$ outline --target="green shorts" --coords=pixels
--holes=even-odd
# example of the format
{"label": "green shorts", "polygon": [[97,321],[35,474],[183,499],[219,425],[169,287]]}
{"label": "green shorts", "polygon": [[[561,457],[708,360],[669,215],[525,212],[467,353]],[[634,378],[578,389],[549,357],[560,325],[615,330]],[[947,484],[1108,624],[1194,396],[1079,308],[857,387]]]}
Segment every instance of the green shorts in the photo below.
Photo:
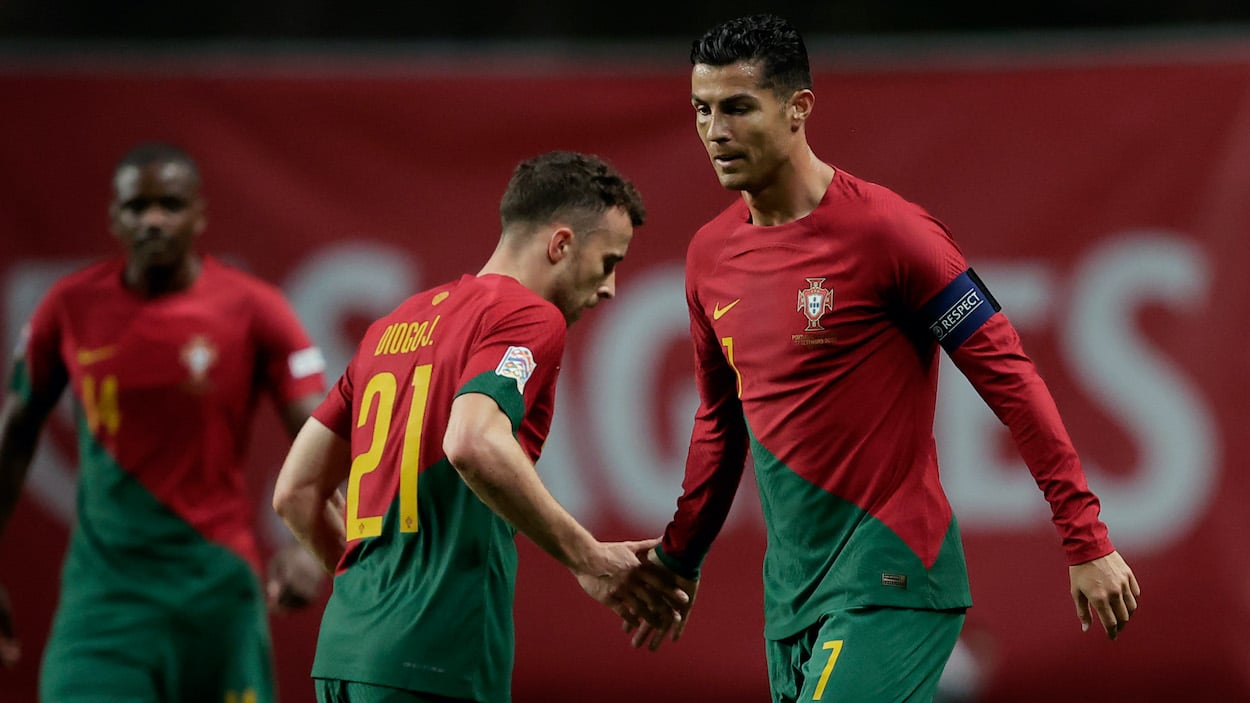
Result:
{"label": "green shorts", "polygon": [[473,703],[459,699],[454,699],[432,694],[394,688],[385,686],[331,679],[316,678],[315,682],[317,703]]}
{"label": "green shorts", "polygon": [[266,610],[257,590],[238,592],[236,597],[221,597],[202,609],[173,611],[167,605],[119,595],[63,599],[53,622],[40,673],[40,700],[58,703],[158,703],[274,703],[271,652]]}
{"label": "green shorts", "polygon": [[927,703],[933,699],[941,673],[958,639],[965,617],[963,610],[936,611],[878,607],[866,607],[831,613],[809,628],[788,639],[765,642],[773,703],[793,703],[815,701],[827,703]]}

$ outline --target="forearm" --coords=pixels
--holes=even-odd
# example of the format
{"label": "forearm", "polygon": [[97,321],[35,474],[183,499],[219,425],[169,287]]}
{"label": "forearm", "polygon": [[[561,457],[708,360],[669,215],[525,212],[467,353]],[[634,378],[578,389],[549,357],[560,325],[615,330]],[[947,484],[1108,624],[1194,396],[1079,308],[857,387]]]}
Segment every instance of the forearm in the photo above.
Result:
{"label": "forearm", "polygon": [[0,534],[2,534],[9,519],[15,509],[36,450],[42,418],[36,419],[18,405],[15,399],[11,398],[6,403],[0,422]]}
{"label": "forearm", "polygon": [[346,547],[346,536],[342,508],[342,495],[336,492],[328,497],[324,496],[313,486],[302,486],[289,492],[279,501],[275,501],[275,509],[295,537],[322,565],[328,573],[333,573]]}
{"label": "forearm", "polygon": [[308,420],[295,438],[276,481],[273,500],[274,509],[295,536],[322,564],[328,572],[333,572],[346,547],[345,526],[343,520],[343,499],[337,488],[346,479],[350,469],[350,445],[314,418]]}
{"label": "forearm", "polygon": [[737,372],[723,355],[721,343],[703,312],[704,308],[689,289],[687,295],[695,357],[695,382],[700,402],[690,440],[681,495],[673,518],[665,530],[657,554],[668,568],[690,579],[697,578],[702,562],[727,518],[743,473],[748,446],[748,437],[740,393],[740,380]]}
{"label": "forearm", "polygon": [[687,578],[697,578],[702,562],[722,527],[732,506],[745,465],[747,446],[745,430],[738,431],[736,423],[727,427],[712,428],[701,416],[697,420],[689,451],[683,488],[673,519],[666,528],[658,553],[666,566]]}
{"label": "forearm", "polygon": [[0,534],[3,534],[8,521],[16,507],[33,457],[35,446],[35,442],[19,443],[6,439],[0,439]]}
{"label": "forearm", "polygon": [[999,418],[1009,429],[1016,446],[1051,508],[1054,523],[1062,537],[1069,564],[1076,564],[1108,554],[1113,550],[1105,525],[1099,519],[1100,503],[1089,488],[1079,458],[1060,417],[1052,396],[1031,361],[1025,354],[1014,330],[1005,318],[995,318],[950,356]]}
{"label": "forearm", "polygon": [[587,567],[587,562],[598,541],[563,508],[542,483],[533,465],[520,446],[506,429],[496,426],[478,438],[473,452],[448,457],[467,485],[484,504],[526,536],[547,553],[571,569],[582,573]]}

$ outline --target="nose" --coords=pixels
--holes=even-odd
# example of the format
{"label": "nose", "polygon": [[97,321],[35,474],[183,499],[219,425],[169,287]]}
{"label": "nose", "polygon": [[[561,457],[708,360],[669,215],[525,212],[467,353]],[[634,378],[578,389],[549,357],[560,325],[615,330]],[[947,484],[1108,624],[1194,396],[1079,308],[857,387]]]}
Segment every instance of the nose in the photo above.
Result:
{"label": "nose", "polygon": [[598,298],[602,300],[609,300],[615,297],[615,272],[611,272],[606,278],[597,291]]}
{"label": "nose", "polygon": [[166,226],[170,214],[169,211],[159,205],[154,204],[147,207],[142,210],[139,215],[139,222],[141,229],[148,230],[164,230]]}
{"label": "nose", "polygon": [[723,142],[728,141],[729,137],[728,121],[723,113],[717,110],[713,110],[708,119],[707,140],[717,142]]}

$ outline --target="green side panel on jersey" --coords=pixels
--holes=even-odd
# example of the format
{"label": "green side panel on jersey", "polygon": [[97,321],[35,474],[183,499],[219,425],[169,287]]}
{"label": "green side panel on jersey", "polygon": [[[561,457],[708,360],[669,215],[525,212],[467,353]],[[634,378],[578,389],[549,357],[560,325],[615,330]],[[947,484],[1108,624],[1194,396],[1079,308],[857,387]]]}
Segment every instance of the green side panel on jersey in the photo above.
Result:
{"label": "green side panel on jersey", "polygon": [[32,386],[26,361],[24,357],[16,360],[13,372],[10,378],[9,391],[15,394],[25,402],[29,402],[32,390]]}
{"label": "green side panel on jersey", "polygon": [[416,532],[401,532],[397,500],[392,503],[383,518],[380,535],[349,543],[350,553],[334,582],[334,589],[323,616],[312,674],[315,678],[339,679],[480,701],[509,701],[514,654],[513,601],[517,560],[514,529],[479,500],[445,458],[420,473],[418,480],[418,523]]}
{"label": "green side panel on jersey", "polygon": [[219,599],[237,600],[244,595],[259,597],[259,583],[247,561],[224,546],[208,541],[194,528],[157,499],[144,485],[121,467],[89,430],[81,409],[78,413],[79,470],[77,504],[77,523],[71,536],[63,570],[62,607],[71,606],[79,600],[98,603],[101,597],[160,604],[174,608],[196,610],[215,606]]}
{"label": "green side panel on jersey", "polygon": [[965,608],[971,605],[964,555],[957,524],[953,516],[934,564],[926,569],[920,557],[888,526],[863,509],[805,480],[764,448],[751,433],[751,448],[769,542],[764,560],[765,636],[770,639],[787,638],[817,621],[822,614],[860,606],[883,606],[932,610]]}
{"label": "green side panel on jersey", "polygon": [[509,418],[511,422],[514,436],[519,430],[525,413],[524,399],[515,379],[498,375],[491,370],[480,374],[471,379],[456,393],[456,397],[469,393],[480,393],[492,398]]}

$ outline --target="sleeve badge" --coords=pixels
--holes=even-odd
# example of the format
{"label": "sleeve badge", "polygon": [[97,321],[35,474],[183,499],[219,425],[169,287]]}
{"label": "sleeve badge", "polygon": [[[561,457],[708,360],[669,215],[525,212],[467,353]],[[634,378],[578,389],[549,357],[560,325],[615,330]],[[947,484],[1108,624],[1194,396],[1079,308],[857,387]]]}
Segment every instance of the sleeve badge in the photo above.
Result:
{"label": "sleeve badge", "polygon": [[525,385],[531,376],[537,365],[530,349],[518,346],[509,346],[505,352],[502,359],[496,368],[495,373],[502,377],[514,379],[517,383],[518,391],[523,394]]}

